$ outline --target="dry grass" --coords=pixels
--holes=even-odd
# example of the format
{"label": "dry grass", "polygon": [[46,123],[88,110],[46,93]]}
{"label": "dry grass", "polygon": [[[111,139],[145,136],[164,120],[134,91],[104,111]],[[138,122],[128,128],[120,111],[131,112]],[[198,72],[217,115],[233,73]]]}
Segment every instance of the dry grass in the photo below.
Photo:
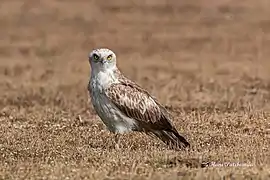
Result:
{"label": "dry grass", "polygon": [[[270,179],[270,71],[270,12],[268,0],[246,0],[242,1],[220,0],[193,0],[189,1],[165,0],[132,1],[122,0],[108,1],[103,0],[89,1],[79,0],[75,1],[51,0],[42,1],[28,0],[1,0],[0,13],[0,147],[0,179],[153,179],[217,179],[221,178]],[[179,152],[170,150],[158,140],[142,134],[131,133],[123,136],[123,147],[120,151],[114,148],[112,135],[108,132],[95,114],[89,101],[86,87],[90,72],[87,57],[88,52],[94,48],[103,46],[111,48],[117,53],[119,66],[124,73],[154,94],[172,113],[176,127],[194,145],[192,150]],[[234,167],[221,167],[213,166],[201,168],[200,162],[231,163],[241,163]]]}

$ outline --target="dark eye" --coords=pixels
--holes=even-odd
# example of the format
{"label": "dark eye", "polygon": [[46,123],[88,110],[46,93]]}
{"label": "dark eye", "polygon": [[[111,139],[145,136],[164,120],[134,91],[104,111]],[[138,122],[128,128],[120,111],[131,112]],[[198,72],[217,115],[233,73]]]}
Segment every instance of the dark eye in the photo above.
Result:
{"label": "dark eye", "polygon": [[108,55],[110,56],[107,56],[107,60],[111,60],[112,59],[112,55]]}
{"label": "dark eye", "polygon": [[99,60],[99,56],[97,54],[93,54],[93,59],[95,60]]}

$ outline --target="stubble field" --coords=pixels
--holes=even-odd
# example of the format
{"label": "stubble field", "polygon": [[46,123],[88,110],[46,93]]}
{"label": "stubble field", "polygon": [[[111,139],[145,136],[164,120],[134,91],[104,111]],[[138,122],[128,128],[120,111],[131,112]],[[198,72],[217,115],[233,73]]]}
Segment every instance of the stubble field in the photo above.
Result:
{"label": "stubble field", "polygon": [[[270,4],[269,0],[246,0],[242,1],[222,0],[191,0],[187,1],[169,0],[146,0],[116,0],[112,1],[60,0],[0,0],[0,7],[0,179],[217,179],[221,178],[270,179],[270,101]],[[108,47],[117,53],[119,67],[125,75],[145,88],[165,105],[174,117],[173,121],[180,133],[186,137],[192,145],[192,149],[185,151],[175,151],[168,149],[160,140],[137,133],[122,135],[122,147],[115,150],[113,135],[108,132],[93,110],[88,95],[87,88],[90,72],[87,55],[92,49],[98,47]]]}

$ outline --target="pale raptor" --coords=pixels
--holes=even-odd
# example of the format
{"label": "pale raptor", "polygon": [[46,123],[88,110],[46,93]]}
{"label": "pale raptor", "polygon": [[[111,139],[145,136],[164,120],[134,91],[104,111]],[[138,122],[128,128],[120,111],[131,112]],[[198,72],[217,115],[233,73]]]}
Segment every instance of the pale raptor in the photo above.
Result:
{"label": "pale raptor", "polygon": [[91,68],[91,75],[88,87],[89,92],[93,106],[96,112],[108,129],[110,131],[116,134],[120,134],[133,131],[144,132],[148,134],[153,134],[159,138],[168,145],[172,147],[186,147],[190,146],[186,139],[178,133],[176,129],[171,122],[171,116],[163,106],[147,91],[132,81],[128,79],[121,73],[117,67],[116,56],[114,52],[106,48],[100,48],[92,51],[89,55],[89,60]]}

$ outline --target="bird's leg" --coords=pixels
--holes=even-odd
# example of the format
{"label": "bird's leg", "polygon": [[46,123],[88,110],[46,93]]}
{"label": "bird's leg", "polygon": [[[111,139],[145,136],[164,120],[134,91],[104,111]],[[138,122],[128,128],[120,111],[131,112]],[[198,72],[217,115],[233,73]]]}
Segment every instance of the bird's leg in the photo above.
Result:
{"label": "bird's leg", "polygon": [[114,136],[115,140],[115,149],[118,150],[120,149],[120,134],[116,132]]}

